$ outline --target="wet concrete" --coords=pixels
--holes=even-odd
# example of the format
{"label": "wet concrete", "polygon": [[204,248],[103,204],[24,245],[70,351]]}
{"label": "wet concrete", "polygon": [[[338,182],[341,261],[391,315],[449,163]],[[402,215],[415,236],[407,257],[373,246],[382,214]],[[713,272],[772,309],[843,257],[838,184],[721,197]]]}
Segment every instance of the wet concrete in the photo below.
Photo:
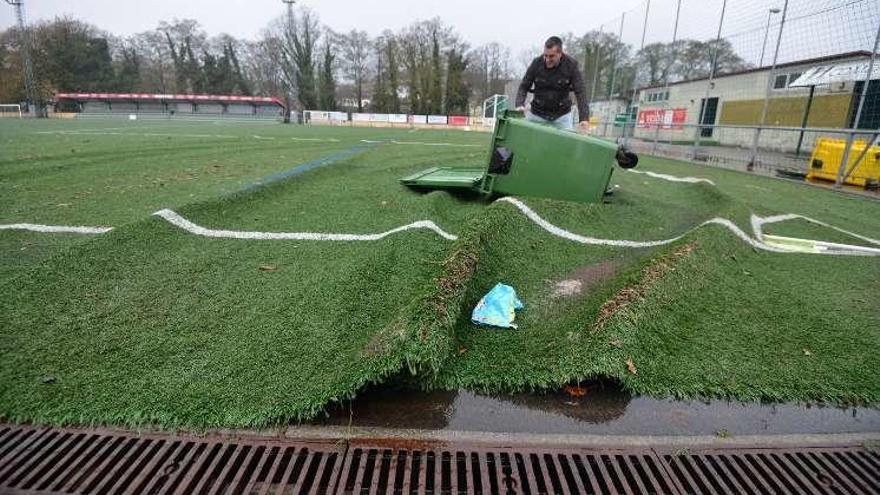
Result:
{"label": "wet concrete", "polygon": [[855,433],[880,431],[880,409],[854,407],[844,408],[811,404],[775,404],[663,400],[629,395],[613,382],[595,382],[582,385],[587,393],[581,397],[574,397],[563,391],[531,394],[493,395],[480,394],[462,390],[451,392],[426,392],[385,388],[366,390],[356,400],[337,405],[315,424],[343,426],[403,428],[508,433],[616,435],[733,435]]}

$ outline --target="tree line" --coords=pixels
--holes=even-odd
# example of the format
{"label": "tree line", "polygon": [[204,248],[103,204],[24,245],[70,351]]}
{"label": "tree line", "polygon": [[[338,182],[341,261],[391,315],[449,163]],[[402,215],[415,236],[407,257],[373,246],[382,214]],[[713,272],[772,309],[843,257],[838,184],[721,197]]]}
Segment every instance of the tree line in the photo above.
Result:
{"label": "tree line", "polygon": [[[510,49],[496,42],[472,47],[454,29],[438,18],[418,21],[396,32],[388,30],[374,36],[360,30],[336,33],[307,8],[299,8],[271,21],[256,40],[239,39],[227,34],[209,36],[197,21],[188,19],[162,22],[153,30],[121,38],[85,22],[67,17],[37,23],[28,29],[34,70],[36,100],[50,102],[55,92],[95,92],[202,93],[275,96],[287,102],[291,108],[387,113],[466,114],[494,94],[504,94],[506,84],[518,77]],[[723,73],[748,68],[726,40],[707,42],[695,40],[651,44],[638,51],[607,33],[591,31],[579,36],[568,32],[565,51],[579,62],[589,94],[598,100],[616,96],[629,97],[635,87],[707,76],[710,72]],[[16,27],[0,32],[0,102],[17,102],[25,100],[19,33]],[[519,60],[523,66],[541,51],[537,48]]]}

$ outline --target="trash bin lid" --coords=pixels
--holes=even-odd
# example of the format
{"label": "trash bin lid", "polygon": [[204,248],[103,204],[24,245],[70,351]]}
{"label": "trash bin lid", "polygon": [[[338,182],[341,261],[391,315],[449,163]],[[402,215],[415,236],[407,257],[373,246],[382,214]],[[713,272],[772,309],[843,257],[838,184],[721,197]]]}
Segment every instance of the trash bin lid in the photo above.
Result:
{"label": "trash bin lid", "polygon": [[482,167],[473,168],[433,167],[401,179],[401,183],[408,186],[419,187],[446,188],[455,188],[472,189],[476,187],[482,179],[486,169]]}

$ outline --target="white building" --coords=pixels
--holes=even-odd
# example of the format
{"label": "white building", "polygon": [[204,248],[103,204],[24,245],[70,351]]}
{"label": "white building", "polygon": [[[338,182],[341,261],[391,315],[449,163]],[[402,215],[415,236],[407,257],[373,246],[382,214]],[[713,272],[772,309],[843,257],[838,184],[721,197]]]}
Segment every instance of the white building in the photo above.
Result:
{"label": "white building", "polygon": [[[839,78],[834,82],[820,84],[812,87],[798,87],[796,82],[805,72],[817,69],[851,67],[853,75],[866,71],[871,52],[862,51],[777,65],[774,73],[767,66],[718,76],[711,82],[706,78],[671,83],[667,88],[661,85],[638,89],[636,138],[654,139],[657,134],[656,123],[661,122],[659,137],[662,141],[687,143],[695,141],[697,124],[711,125],[760,126],[765,94],[769,81],[772,85],[766,120],[767,129],[761,133],[761,148],[787,152],[796,150],[801,132],[775,130],[771,127],[802,127],[806,115],[806,126],[821,128],[852,128],[858,95],[864,83],[855,79]],[[701,139],[722,145],[750,147],[755,133],[754,129],[735,129],[719,127],[701,129]],[[873,108],[866,108],[858,128],[880,128],[880,87],[876,71],[868,90],[868,99]],[[838,135],[807,132],[803,137],[802,149],[810,150],[816,137]]]}

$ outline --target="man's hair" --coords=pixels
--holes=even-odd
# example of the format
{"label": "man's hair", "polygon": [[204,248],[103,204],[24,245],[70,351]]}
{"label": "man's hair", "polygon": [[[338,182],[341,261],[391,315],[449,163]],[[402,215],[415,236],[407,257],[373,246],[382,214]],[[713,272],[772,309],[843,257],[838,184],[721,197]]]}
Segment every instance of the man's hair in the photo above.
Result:
{"label": "man's hair", "polygon": [[549,49],[554,47],[558,47],[561,51],[563,47],[563,42],[561,38],[557,36],[552,36],[547,39],[544,46]]}

